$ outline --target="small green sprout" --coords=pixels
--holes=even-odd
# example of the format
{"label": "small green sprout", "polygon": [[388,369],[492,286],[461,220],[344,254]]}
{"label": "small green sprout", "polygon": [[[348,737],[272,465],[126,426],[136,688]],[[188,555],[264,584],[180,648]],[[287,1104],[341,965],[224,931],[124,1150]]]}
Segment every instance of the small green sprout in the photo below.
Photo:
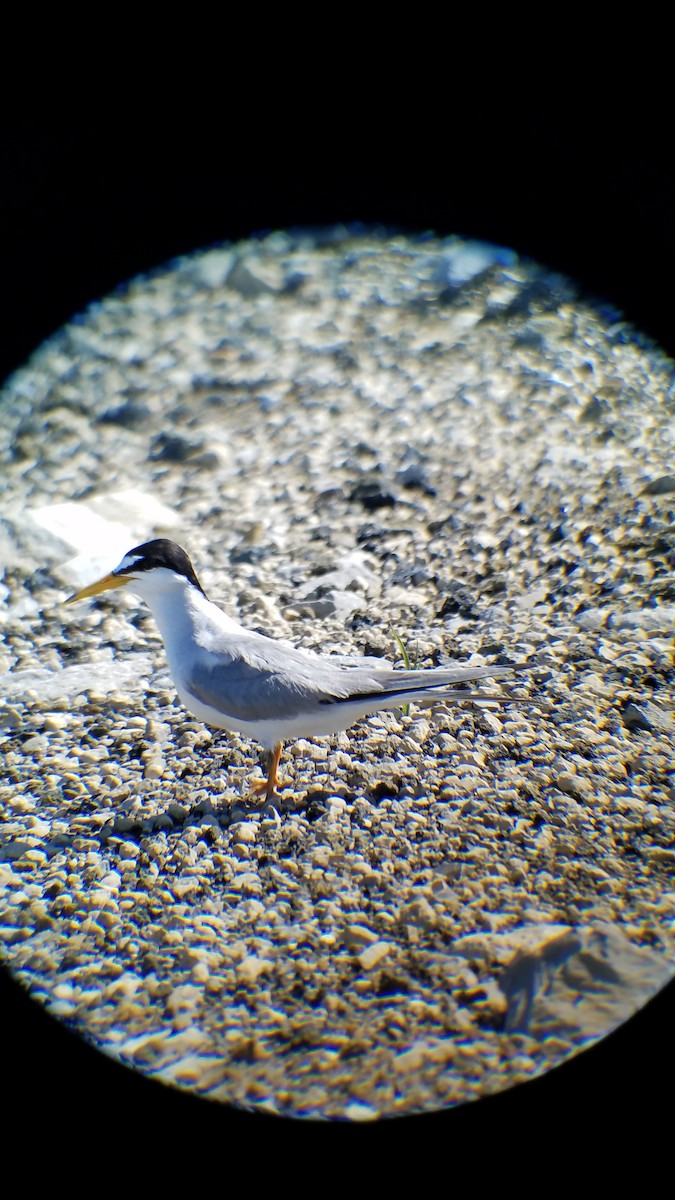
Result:
{"label": "small green sprout", "polygon": [[[414,662],[411,666],[411,663],[407,648],[401,638],[397,633],[392,631],[395,639],[399,647],[406,670],[417,669],[418,661],[418,650],[417,643],[415,643],[415,657]],[[410,714],[410,705],[407,704],[402,707],[403,714],[407,716]]]}

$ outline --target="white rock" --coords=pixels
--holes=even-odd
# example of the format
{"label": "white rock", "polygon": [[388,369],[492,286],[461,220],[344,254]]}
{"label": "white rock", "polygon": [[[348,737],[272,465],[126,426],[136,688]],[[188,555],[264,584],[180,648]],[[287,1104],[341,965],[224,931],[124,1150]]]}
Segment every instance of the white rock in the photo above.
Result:
{"label": "white rock", "polygon": [[392,943],[384,941],[378,941],[373,944],[365,948],[357,957],[360,964],[364,970],[371,970],[382,962],[387,956],[393,948]]}

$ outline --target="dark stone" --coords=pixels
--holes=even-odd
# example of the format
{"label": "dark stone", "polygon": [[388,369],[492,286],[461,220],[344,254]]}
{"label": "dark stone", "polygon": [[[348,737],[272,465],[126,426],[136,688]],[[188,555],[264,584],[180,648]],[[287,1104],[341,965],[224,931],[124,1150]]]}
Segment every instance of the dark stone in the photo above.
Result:
{"label": "dark stone", "polygon": [[363,647],[364,656],[384,658],[386,657],[386,653],[380,645],[376,645],[366,640]]}
{"label": "dark stone", "polygon": [[624,725],[630,729],[637,729],[664,734],[672,734],[675,730],[675,722],[673,715],[647,700],[638,704],[634,703],[629,703],[624,710],[622,716]]}
{"label": "dark stone", "polygon": [[669,532],[657,538],[653,545],[652,549],[654,554],[667,556],[668,557],[672,556],[675,551],[675,532]]}
{"label": "dark stone", "polygon": [[442,530],[446,528],[452,532],[461,532],[465,526],[463,520],[452,513],[443,519],[430,521],[427,526],[430,534],[434,536]]}
{"label": "dark stone", "polygon": [[56,588],[60,586],[59,584],[47,569],[43,567],[39,567],[24,579],[24,586],[29,593],[34,594],[42,592],[46,588]]}
{"label": "dark stone", "polygon": [[549,529],[548,539],[550,544],[555,544],[562,541],[570,535],[570,531],[568,526],[563,521]]}
{"label": "dark stone", "polygon": [[660,495],[675,492],[675,475],[665,475],[651,481],[643,490],[642,495]]}
{"label": "dark stone", "polygon": [[596,396],[585,406],[580,415],[580,420],[589,423],[595,423],[602,419],[605,415],[612,412],[611,405],[604,399]]}
{"label": "dark stone", "polygon": [[227,276],[226,283],[227,287],[237,291],[243,298],[255,298],[263,294],[273,293],[276,289],[258,275],[243,260],[236,260]]}
{"label": "dark stone", "polygon": [[360,527],[356,535],[356,541],[359,545],[371,542],[386,537],[391,532],[385,527],[369,522]]}
{"label": "dark stone", "polygon": [[301,271],[296,270],[290,272],[285,276],[282,289],[283,293],[288,294],[293,294],[303,286],[308,276]]}
{"label": "dark stone", "polygon": [[397,502],[396,497],[382,487],[379,483],[372,481],[364,481],[355,485],[348,497],[350,501],[359,501],[367,511],[374,511],[383,507],[393,507]]}
{"label": "dark stone", "polygon": [[379,996],[405,994],[410,991],[410,982],[404,976],[391,973],[383,970],[378,974],[375,990]]}
{"label": "dark stone", "polygon": [[319,819],[326,814],[326,810],[325,806],[318,802],[318,798],[315,794],[307,807],[305,814],[307,820],[313,822]]}
{"label": "dark stone", "polygon": [[451,580],[445,589],[445,595],[442,606],[436,615],[441,619],[450,615],[459,615],[472,620],[478,620],[482,614],[480,607],[476,605],[473,592],[470,588],[456,580]]}
{"label": "dark stone", "polygon": [[396,480],[406,489],[419,489],[427,495],[434,496],[437,494],[435,488],[429,483],[425,467],[420,463],[411,463],[396,473]]}
{"label": "dark stone", "polygon": [[502,574],[496,573],[488,576],[481,580],[481,591],[489,595],[496,595],[505,593],[507,589],[507,577]]}
{"label": "dark stone", "polygon": [[430,572],[424,564],[416,563],[402,563],[397,566],[390,579],[391,584],[399,584],[416,586],[426,581],[430,578]]}
{"label": "dark stone", "polygon": [[201,444],[193,443],[180,435],[160,433],[153,441],[147,458],[151,461],[160,461],[178,463],[183,463],[202,448]]}
{"label": "dark stone", "polygon": [[401,780],[393,777],[392,779],[379,781],[368,789],[370,795],[376,800],[387,798],[397,797],[401,788]]}
{"label": "dark stone", "polygon": [[133,400],[129,400],[121,405],[106,409],[98,419],[102,423],[118,425],[127,428],[135,428],[142,425],[150,416],[150,410],[147,405]]}
{"label": "dark stone", "polygon": [[264,558],[266,551],[262,546],[254,546],[242,545],[233,549],[230,554],[230,561],[233,563],[257,564]]}
{"label": "dark stone", "polygon": [[525,329],[515,334],[512,340],[512,344],[514,348],[523,349],[542,350],[545,344],[545,340],[542,334],[533,330]]}

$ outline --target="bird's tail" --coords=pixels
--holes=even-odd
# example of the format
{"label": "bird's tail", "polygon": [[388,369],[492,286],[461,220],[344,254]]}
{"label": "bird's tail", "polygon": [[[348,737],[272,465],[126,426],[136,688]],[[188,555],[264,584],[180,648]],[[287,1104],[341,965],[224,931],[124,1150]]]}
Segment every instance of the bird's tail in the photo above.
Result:
{"label": "bird's tail", "polygon": [[[511,667],[466,667],[387,671],[378,672],[375,677],[379,688],[358,693],[352,692],[346,699],[350,700],[377,701],[377,707],[395,707],[401,704],[414,703],[423,705],[447,701],[453,703],[465,701],[479,701],[503,704],[517,702],[510,695],[464,690],[456,685],[483,679],[501,680],[512,676],[521,667],[515,665]],[[528,698],[527,702],[536,703]]]}
{"label": "bird's tail", "polygon": [[409,692],[415,691],[424,692],[431,691],[437,699],[439,690],[444,689],[450,693],[454,691],[453,685],[457,685],[484,679],[492,679],[496,681],[513,678],[515,673],[531,668],[532,664],[515,664],[511,666],[499,666],[475,667],[465,666],[412,670],[396,670],[393,679],[390,673],[380,672],[377,680],[386,692],[394,691]]}

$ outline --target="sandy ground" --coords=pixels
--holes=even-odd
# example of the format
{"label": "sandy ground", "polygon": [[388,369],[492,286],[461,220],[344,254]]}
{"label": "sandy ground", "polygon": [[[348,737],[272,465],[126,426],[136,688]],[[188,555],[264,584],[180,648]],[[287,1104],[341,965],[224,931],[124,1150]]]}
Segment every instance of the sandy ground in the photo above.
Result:
{"label": "sandy ground", "polygon": [[[100,1048],[149,1076],[246,1107],[292,1115],[366,1120],[458,1104],[546,1070],[617,1026],[672,976],[675,958],[673,668],[675,505],[672,363],[609,312],[588,307],[569,284],[504,251],[450,240],[357,237],[338,231],[320,237],[280,235],[184,260],[100,303],[46,344],[4,390],[2,412],[0,731],[5,768],[0,789],[0,940],[3,961],[46,1007]],[[60,606],[67,593],[113,566],[134,543],[167,535],[187,548],[209,596],[250,628],[327,652],[370,654],[429,667],[450,661],[529,665],[507,685],[485,689],[514,701],[385,713],[331,738],[289,744],[282,765],[287,784],[279,805],[252,805],[247,782],[260,771],[254,744],[207,728],[180,708],[151,617],[137,600],[116,594],[79,609]]]}

